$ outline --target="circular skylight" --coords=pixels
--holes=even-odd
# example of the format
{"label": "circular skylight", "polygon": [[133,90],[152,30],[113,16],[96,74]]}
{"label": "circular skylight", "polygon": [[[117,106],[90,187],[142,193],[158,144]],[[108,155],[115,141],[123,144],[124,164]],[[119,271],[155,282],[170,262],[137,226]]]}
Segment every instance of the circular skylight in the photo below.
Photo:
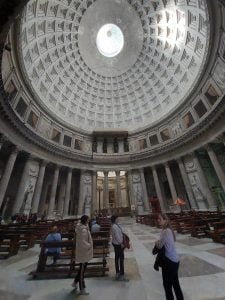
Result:
{"label": "circular skylight", "polygon": [[30,0],[24,12],[21,16],[20,29],[18,36],[18,50],[23,74],[32,94],[32,98],[52,115],[65,123],[90,132],[94,130],[119,130],[123,129],[131,131],[140,130],[148,126],[153,126],[174,111],[188,99],[202,74],[206,61],[209,47],[210,27],[209,17],[206,0],[176,1],[166,1],[98,0],[44,0]]}
{"label": "circular skylight", "polygon": [[124,44],[124,39],[123,34],[119,27],[117,25],[113,24],[106,24],[102,26],[98,32],[96,40],[97,47],[99,51],[103,56],[108,57],[113,57],[119,54],[123,48]]}

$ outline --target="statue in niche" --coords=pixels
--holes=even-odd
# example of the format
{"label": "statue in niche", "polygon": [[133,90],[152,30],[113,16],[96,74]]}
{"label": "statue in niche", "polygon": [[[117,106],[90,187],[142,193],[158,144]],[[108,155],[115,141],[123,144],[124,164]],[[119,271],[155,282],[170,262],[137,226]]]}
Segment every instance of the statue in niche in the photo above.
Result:
{"label": "statue in niche", "polygon": [[91,176],[89,174],[85,174],[87,175],[84,175],[84,179],[83,180],[85,184],[87,184],[91,183]]}
{"label": "statue in niche", "polygon": [[140,190],[138,184],[136,187],[135,193],[135,197],[137,201],[137,203],[142,203],[143,201],[142,202],[143,199],[142,194]]}
{"label": "statue in niche", "polygon": [[172,127],[172,130],[174,134],[175,138],[176,137],[181,134],[182,134],[182,128],[180,123],[179,122],[175,123]]}
{"label": "statue in niche", "polygon": [[114,140],[114,144],[113,142],[114,148],[114,153],[118,153],[118,140],[115,136]]}
{"label": "statue in niche", "polygon": [[31,181],[32,180],[30,180],[24,196],[24,199],[23,204],[21,209],[23,213],[28,215],[29,214],[31,209],[31,205],[34,189],[34,187]]}
{"label": "statue in niche", "polygon": [[103,143],[103,153],[107,153],[107,140],[108,139],[104,138]]}
{"label": "statue in niche", "polygon": [[92,152],[97,152],[97,141],[95,137],[92,144]]}
{"label": "statue in niche", "polygon": [[138,173],[135,174],[134,172],[133,177],[133,182],[135,182],[136,183],[141,181],[140,174]]}

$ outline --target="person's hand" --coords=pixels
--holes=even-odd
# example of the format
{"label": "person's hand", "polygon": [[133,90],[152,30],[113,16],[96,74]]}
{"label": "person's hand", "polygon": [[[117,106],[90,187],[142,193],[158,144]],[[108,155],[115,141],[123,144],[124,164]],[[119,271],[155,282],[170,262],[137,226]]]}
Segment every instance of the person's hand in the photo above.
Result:
{"label": "person's hand", "polygon": [[121,245],[122,250],[123,249],[125,248],[125,247],[123,243]]}
{"label": "person's hand", "polygon": [[159,243],[158,239],[155,243],[155,245],[158,249],[159,247]]}

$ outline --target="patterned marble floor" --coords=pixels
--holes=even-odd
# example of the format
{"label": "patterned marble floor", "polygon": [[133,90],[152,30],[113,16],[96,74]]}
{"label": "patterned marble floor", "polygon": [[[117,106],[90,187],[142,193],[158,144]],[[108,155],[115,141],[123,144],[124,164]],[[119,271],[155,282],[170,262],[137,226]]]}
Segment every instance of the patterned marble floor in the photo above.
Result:
{"label": "patterned marble floor", "polygon": [[[128,300],[164,300],[165,298],[162,285],[161,274],[153,269],[154,260],[155,258],[151,253],[155,241],[159,236],[160,230],[143,225],[136,224],[134,219],[128,218],[121,218],[120,222],[131,238],[132,248],[125,253],[126,258],[125,267],[126,273],[130,280],[129,282],[118,282],[114,280],[114,274],[113,251],[107,261],[110,269],[108,276],[103,278],[87,278],[86,281],[90,296],[78,296],[71,287],[71,279],[41,280],[33,280],[27,275],[30,271],[35,269],[40,248],[37,246],[27,251],[22,252],[16,256],[0,261],[0,300],[20,300],[24,299],[41,300],[69,300],[75,299],[100,300],[115,300],[119,299]],[[197,239],[193,238],[188,235],[177,235],[177,250],[181,257],[180,272],[180,280],[184,295],[185,300],[225,300],[225,246],[220,244],[215,244],[209,239]]]}

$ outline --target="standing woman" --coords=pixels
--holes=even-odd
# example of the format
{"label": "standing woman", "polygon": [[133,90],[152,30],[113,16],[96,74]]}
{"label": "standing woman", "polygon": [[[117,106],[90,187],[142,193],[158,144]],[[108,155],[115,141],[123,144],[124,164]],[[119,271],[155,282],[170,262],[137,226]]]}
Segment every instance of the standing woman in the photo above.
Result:
{"label": "standing woman", "polygon": [[182,300],[184,299],[182,291],[179,282],[178,275],[179,261],[179,257],[177,254],[175,247],[175,235],[171,227],[168,219],[165,214],[160,214],[158,217],[158,224],[162,226],[162,230],[160,235],[160,239],[156,243],[156,248],[161,249],[164,245],[165,249],[165,256],[162,261],[162,272],[163,284],[166,296],[166,300],[174,300],[172,288],[173,288],[176,296],[176,300]]}
{"label": "standing woman", "polygon": [[111,215],[112,229],[111,227],[112,240],[112,244],[114,248],[115,256],[115,262],[116,276],[116,280],[123,281],[130,281],[124,275],[124,253],[123,236],[123,232],[121,228],[118,224],[118,216],[113,215],[112,217]]}
{"label": "standing woman", "polygon": [[84,274],[89,260],[90,261],[93,257],[93,243],[88,224],[89,218],[87,215],[83,215],[80,220],[80,223],[78,223],[75,230],[76,236],[76,241],[75,258],[76,262],[79,262],[79,269],[77,274],[72,285],[75,289],[77,289],[77,285],[79,282],[80,294],[83,295],[88,295],[90,294],[86,292],[86,287],[84,279]]}

